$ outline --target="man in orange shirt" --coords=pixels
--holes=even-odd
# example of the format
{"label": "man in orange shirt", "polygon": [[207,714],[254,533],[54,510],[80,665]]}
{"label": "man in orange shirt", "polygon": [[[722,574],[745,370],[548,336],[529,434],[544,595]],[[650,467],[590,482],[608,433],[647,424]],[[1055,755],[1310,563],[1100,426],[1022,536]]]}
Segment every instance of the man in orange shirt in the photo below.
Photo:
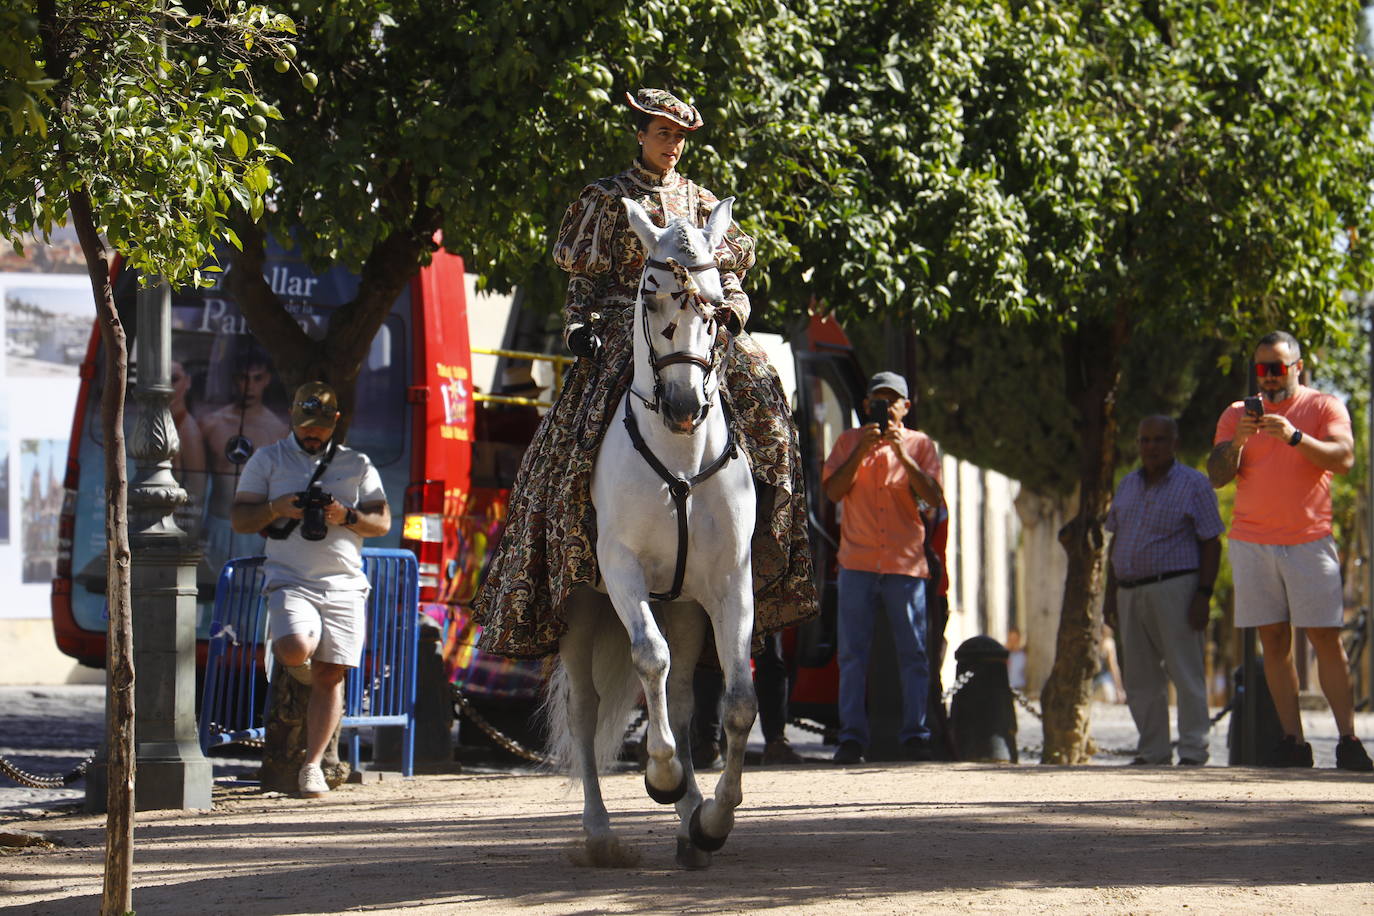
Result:
{"label": "man in orange shirt", "polygon": [[840,743],[833,760],[846,765],[862,761],[869,739],[865,702],[866,678],[878,603],[887,611],[897,655],[903,702],[902,727],[898,737],[909,760],[931,760],[926,714],[930,676],[926,647],[926,583],[930,574],[924,550],[925,520],[922,507],[932,512],[943,504],[940,461],[930,437],[902,425],[910,406],[906,381],[894,372],[880,372],[870,379],[864,407],[866,417],[886,406],[885,418],[842,432],[825,464],[822,477],[826,496],[842,505],[838,590],[838,623]]}
{"label": "man in orange shirt", "polygon": [[1298,340],[1281,330],[1260,339],[1253,360],[1263,399],[1249,410],[1244,402],[1232,403],[1219,419],[1208,464],[1210,482],[1218,489],[1235,478],[1237,485],[1229,546],[1236,600],[1235,621],[1237,627],[1256,627],[1263,651],[1266,680],[1285,736],[1264,762],[1270,766],[1312,767],[1312,747],[1304,741],[1299,711],[1297,674],[1293,659],[1293,626],[1304,627],[1316,654],[1320,681],[1341,735],[1336,751],[1337,768],[1359,771],[1374,771],[1374,765],[1354,733],[1353,693],[1340,632],[1344,612],[1339,561],[1331,527],[1331,474],[1349,472],[1355,460],[1350,414],[1339,399],[1298,383],[1303,367]]}

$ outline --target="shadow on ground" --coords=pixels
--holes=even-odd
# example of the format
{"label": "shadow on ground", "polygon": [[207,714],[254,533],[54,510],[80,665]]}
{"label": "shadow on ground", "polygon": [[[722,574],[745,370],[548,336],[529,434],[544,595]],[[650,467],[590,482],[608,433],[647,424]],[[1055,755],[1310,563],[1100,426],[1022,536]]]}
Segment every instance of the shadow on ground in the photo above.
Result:
{"label": "shadow on ground", "polygon": [[[894,772],[886,766],[827,772],[824,779],[805,767],[766,781],[751,773],[735,833],[707,872],[682,872],[673,865],[674,817],[618,782],[607,794],[619,831],[645,855],[637,869],[593,870],[571,866],[566,851],[579,832],[579,803],[545,780],[533,812],[507,777],[461,777],[458,785],[436,776],[430,793],[392,800],[349,800],[347,792],[316,806],[290,799],[239,795],[213,813],[166,815],[138,826],[135,901],[139,914],[249,912],[266,916],[412,906],[495,904],[578,912],[594,897],[625,913],[701,907],[724,911],[806,906],[831,900],[966,890],[1194,886],[1243,887],[1351,882],[1368,873],[1368,840],[1374,821],[1374,779],[1341,774],[1219,770],[1185,773],[1145,768],[1102,782],[1102,768],[1058,771],[1092,779],[1099,797],[1077,799],[1043,792],[1045,771],[963,767],[922,767],[890,801],[875,801],[865,780]],[[103,839],[101,824],[89,818],[54,818],[32,826],[67,847],[0,860],[1,890],[42,899],[25,913],[95,912]],[[989,789],[973,800],[939,801],[941,783],[987,776]],[[846,800],[846,793],[861,788],[866,798]],[[458,791],[474,796],[467,811]]]}

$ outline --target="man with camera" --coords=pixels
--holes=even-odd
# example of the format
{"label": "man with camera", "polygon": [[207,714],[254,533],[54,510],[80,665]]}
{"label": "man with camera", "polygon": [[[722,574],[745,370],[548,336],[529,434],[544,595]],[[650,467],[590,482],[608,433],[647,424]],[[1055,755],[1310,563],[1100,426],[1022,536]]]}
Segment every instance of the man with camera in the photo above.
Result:
{"label": "man with camera", "polygon": [[1169,765],[1174,761],[1170,737],[1168,686],[1171,679],[1177,695],[1178,764],[1200,766],[1208,762],[1209,719],[1205,679],[1204,638],[1220,556],[1220,535],[1224,530],[1215,495],[1204,474],[1177,461],[1178,427],[1172,416],[1151,416],[1139,421],[1137,440],[1142,467],[1122,478],[1104,525],[1114,535],[1108,561],[1108,578],[1104,601],[1104,618],[1122,639],[1125,695],[1139,735],[1135,765]]}
{"label": "man with camera", "polygon": [[1236,494],[1228,547],[1235,590],[1235,626],[1256,628],[1263,649],[1265,676],[1284,736],[1264,762],[1271,766],[1312,767],[1312,746],[1304,741],[1298,702],[1298,679],[1293,657],[1293,626],[1303,627],[1316,655],[1319,679],[1341,735],[1336,750],[1336,767],[1356,771],[1374,771],[1374,765],[1354,732],[1353,697],[1346,655],[1340,638],[1344,612],[1340,563],[1332,533],[1331,476],[1350,471],[1355,461],[1351,419],[1341,400],[1300,384],[1303,363],[1297,339],[1281,330],[1261,337],[1254,354],[1254,368],[1262,396],[1231,404],[1218,419],[1207,475],[1217,489],[1236,479]]}
{"label": "man with camera", "polygon": [[911,404],[905,379],[895,372],[879,372],[869,380],[864,426],[842,432],[824,466],[822,478],[825,495],[842,506],[838,591],[838,625],[840,742],[833,759],[837,764],[861,763],[870,740],[865,702],[867,672],[878,604],[885,608],[894,640],[902,690],[902,726],[898,737],[909,760],[931,760],[926,716],[930,676],[926,645],[926,583],[931,574],[925,553],[926,514],[943,505],[940,461],[931,438],[902,424]]}
{"label": "man with camera", "polygon": [[244,466],[230,514],[236,532],[261,532],[266,535],[265,588],[274,656],[293,676],[311,685],[306,727],[307,753],[298,778],[301,797],[320,797],[329,791],[320,763],[342,715],[343,685],[347,670],[361,663],[368,582],[362,571],[361,546],[364,538],[385,535],[392,521],[379,475],[365,454],[343,446],[333,437],[340,415],[336,393],[324,382],[308,382],[297,389],[291,407],[292,435],[257,450]]}

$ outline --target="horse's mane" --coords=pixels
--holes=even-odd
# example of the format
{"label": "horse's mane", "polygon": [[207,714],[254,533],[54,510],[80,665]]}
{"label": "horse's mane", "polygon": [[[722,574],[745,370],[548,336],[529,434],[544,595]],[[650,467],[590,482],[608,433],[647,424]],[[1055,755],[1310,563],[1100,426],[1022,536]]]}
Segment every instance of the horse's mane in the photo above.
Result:
{"label": "horse's mane", "polygon": [[683,218],[675,218],[667,227],[669,231],[660,242],[660,250],[668,244],[675,245],[677,252],[661,251],[662,256],[672,256],[686,264],[701,263],[710,260],[711,255],[706,246],[703,233]]}

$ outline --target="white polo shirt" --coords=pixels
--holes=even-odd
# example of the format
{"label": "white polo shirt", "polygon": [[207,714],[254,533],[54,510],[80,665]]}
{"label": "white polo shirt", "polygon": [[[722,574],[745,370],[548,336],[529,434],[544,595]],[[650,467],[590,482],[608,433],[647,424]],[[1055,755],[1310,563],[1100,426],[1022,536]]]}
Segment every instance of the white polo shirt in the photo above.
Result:
{"label": "white polo shirt", "polygon": [[[292,585],[318,590],[361,590],[369,587],[362,570],[361,551],[362,537],[344,526],[331,524],[323,541],[308,541],[301,536],[299,525],[286,539],[267,539],[264,572],[268,588]],[[265,496],[269,501],[286,494],[304,491],[325,451],[315,456],[302,449],[292,433],[282,439],[255,452],[244,467],[237,486],[237,493]],[[379,474],[364,453],[339,445],[333,459],[317,483],[346,507],[386,500]]]}

